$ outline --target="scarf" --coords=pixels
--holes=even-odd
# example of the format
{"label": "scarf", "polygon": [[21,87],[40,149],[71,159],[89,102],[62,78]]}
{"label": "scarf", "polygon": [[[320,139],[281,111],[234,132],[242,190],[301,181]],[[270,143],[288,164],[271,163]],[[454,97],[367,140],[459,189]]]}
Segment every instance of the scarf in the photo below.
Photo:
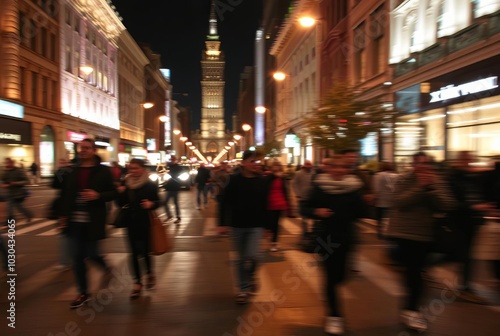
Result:
{"label": "scarf", "polygon": [[137,177],[133,177],[132,175],[128,175],[126,176],[125,185],[130,189],[135,190],[133,189],[138,189],[145,185],[149,180],[149,173],[146,169],[143,174],[141,176]]}
{"label": "scarf", "polygon": [[357,190],[362,187],[362,182],[357,176],[353,175],[346,175],[340,180],[333,180],[329,174],[320,174],[314,181],[317,186],[326,193],[331,194],[343,194],[352,192]]}

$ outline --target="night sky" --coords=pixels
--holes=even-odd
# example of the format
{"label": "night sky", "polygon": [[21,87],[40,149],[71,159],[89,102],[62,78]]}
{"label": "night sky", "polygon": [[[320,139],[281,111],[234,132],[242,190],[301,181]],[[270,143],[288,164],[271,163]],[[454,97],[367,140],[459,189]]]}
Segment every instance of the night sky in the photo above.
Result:
{"label": "night sky", "polygon": [[[171,82],[175,93],[187,93],[190,96],[174,95],[174,99],[186,106],[190,106],[192,110],[192,129],[200,129],[201,99],[201,57],[209,25],[210,0],[112,0],[122,18],[125,26],[136,41],[149,43],[154,52],[161,54],[162,67],[171,69]],[[245,66],[254,64],[254,45],[255,33],[261,20],[262,0],[216,0],[218,27],[221,43],[221,48],[225,54],[226,60],[225,78],[226,82],[225,99],[226,128],[231,128],[231,115],[236,112],[239,83],[239,76]]]}

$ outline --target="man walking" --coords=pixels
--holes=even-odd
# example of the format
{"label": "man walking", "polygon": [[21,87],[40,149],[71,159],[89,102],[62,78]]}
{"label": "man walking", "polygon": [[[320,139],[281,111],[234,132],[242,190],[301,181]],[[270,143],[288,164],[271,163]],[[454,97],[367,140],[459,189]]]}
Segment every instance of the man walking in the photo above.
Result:
{"label": "man walking", "polygon": [[61,193],[61,201],[59,209],[59,222],[62,230],[67,230],[73,249],[73,267],[79,292],[78,296],[70,304],[71,309],[78,308],[91,299],[88,289],[86,264],[84,259],[88,258],[97,264],[104,272],[103,283],[111,276],[111,270],[99,252],[98,242],[105,238],[106,210],[106,202],[113,200],[117,196],[111,172],[108,167],[101,165],[101,159],[96,154],[96,148],[94,140],[86,138],[79,145],[78,158],[75,165],[69,169],[64,178]]}
{"label": "man walking", "polygon": [[25,187],[29,182],[24,170],[15,166],[15,162],[11,158],[7,158],[4,160],[5,170],[1,177],[2,183],[1,187],[6,189],[7,211],[8,219],[14,219],[14,208],[16,208],[24,215],[29,223],[33,217],[31,212],[22,205],[26,196],[25,191],[26,193]]}
{"label": "man walking", "polygon": [[227,162],[221,162],[219,167],[216,168],[213,172],[212,178],[215,184],[216,189],[215,191],[218,204],[219,225],[218,228],[219,234],[225,236],[227,233],[227,211],[224,200],[225,194],[225,189],[228,183],[230,178],[230,174],[228,170],[228,166]]}
{"label": "man walking", "polygon": [[236,175],[232,175],[225,191],[225,202],[230,213],[230,220],[229,222],[232,227],[233,239],[237,254],[236,263],[239,292],[236,298],[237,304],[244,304],[248,302],[248,296],[256,293],[257,289],[257,284],[255,276],[259,260],[259,248],[263,233],[263,228],[267,222],[267,217],[268,184],[264,177],[260,175],[260,154],[254,151],[248,150],[244,152],[241,164],[241,173]]}
{"label": "man walking", "polygon": [[292,189],[294,192],[298,202],[299,209],[299,213],[302,217],[302,221],[303,237],[305,237],[308,231],[308,225],[306,216],[304,214],[304,208],[309,195],[312,188],[312,178],[313,174],[312,165],[311,161],[306,160],[302,166],[300,171],[296,173],[292,181]]}
{"label": "man walking", "polygon": [[201,163],[199,169],[198,167],[197,175],[195,181],[197,184],[197,208],[199,211],[202,207],[201,195],[203,195],[203,204],[206,208],[207,207],[208,201],[207,196],[208,198],[208,185],[207,185],[210,179],[210,169],[206,168],[204,163]]}
{"label": "man walking", "polygon": [[178,193],[181,188],[181,184],[177,177],[181,174],[181,168],[177,162],[176,156],[171,156],[171,161],[168,166],[169,170],[169,175],[172,177],[164,184],[164,188],[166,191],[166,197],[164,203],[164,207],[166,211],[167,215],[166,221],[172,220],[173,218],[169,205],[169,200],[173,199],[174,204],[175,208],[176,220],[173,222],[176,224],[180,224],[181,220],[179,205],[178,200]]}

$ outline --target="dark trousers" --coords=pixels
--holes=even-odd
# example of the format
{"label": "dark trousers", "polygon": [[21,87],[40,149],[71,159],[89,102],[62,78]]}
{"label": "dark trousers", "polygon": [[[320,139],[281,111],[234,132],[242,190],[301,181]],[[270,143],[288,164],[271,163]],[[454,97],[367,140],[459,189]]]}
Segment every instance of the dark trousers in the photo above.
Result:
{"label": "dark trousers", "polygon": [[79,291],[82,294],[86,294],[88,290],[87,275],[87,268],[84,260],[87,258],[94,262],[104,270],[108,270],[108,267],[102,256],[99,253],[98,240],[87,240],[86,227],[89,223],[76,223],[74,222],[69,225],[71,226],[69,232],[72,243],[73,255],[73,268]]}
{"label": "dark trousers", "polygon": [[131,225],[127,228],[128,232],[128,240],[129,246],[131,250],[131,259],[130,259],[134,274],[134,279],[136,284],[141,284],[141,271],[139,263],[139,259],[143,256],[146,267],[147,274],[151,275],[153,274],[152,269],[151,258],[149,254],[150,248],[150,233],[149,235],[150,226],[145,224],[143,225]]}
{"label": "dark trousers", "polygon": [[[458,241],[457,246],[458,251],[457,252],[459,261],[462,265],[462,285],[463,289],[468,289],[470,286],[470,282],[473,268],[472,247],[478,232],[479,226],[474,224],[467,224],[462,222],[456,229],[457,237]],[[470,222],[474,219],[470,218]]]}
{"label": "dark trousers", "polygon": [[299,213],[301,217],[302,235],[304,237],[307,235],[308,229],[307,217],[304,214],[307,205],[307,201],[303,200],[299,200],[298,203],[299,209]]}
{"label": "dark trousers", "polygon": [[169,206],[169,201],[172,197],[174,203],[176,215],[177,218],[180,218],[180,212],[178,200],[178,195],[179,191],[177,190],[168,190],[166,193],[166,199],[165,197],[164,207],[166,211],[168,219],[169,218],[173,217],[172,216]]}
{"label": "dark trousers", "polygon": [[387,214],[388,208],[376,207],[375,209],[376,213],[377,227],[377,232],[379,240],[384,238],[383,231],[383,219],[387,217]]}
{"label": "dark trousers", "polygon": [[421,298],[423,290],[423,280],[421,274],[426,264],[426,258],[430,249],[431,243],[404,239],[397,239],[396,241],[399,247],[401,265],[404,269],[404,282],[407,292],[407,296],[404,309],[409,310],[417,311],[419,302]]}
{"label": "dark trousers", "polygon": [[500,260],[493,260],[491,261],[490,261],[492,266],[494,277],[496,280],[500,281]]}
{"label": "dark trousers", "polygon": [[323,259],[323,263],[326,273],[326,291],[325,291],[327,298],[329,312],[329,316],[341,317],[342,315],[339,303],[338,285],[345,281],[346,277],[346,270],[348,262],[348,257],[350,253],[351,245],[350,243],[338,243],[336,248],[330,247],[330,251],[324,248],[319,257]]}
{"label": "dark trousers", "polygon": [[269,215],[268,214],[269,218],[268,227],[272,234],[272,240],[270,240],[274,243],[277,242],[278,238],[279,230],[279,220],[281,216],[282,210],[270,210],[268,211]]}

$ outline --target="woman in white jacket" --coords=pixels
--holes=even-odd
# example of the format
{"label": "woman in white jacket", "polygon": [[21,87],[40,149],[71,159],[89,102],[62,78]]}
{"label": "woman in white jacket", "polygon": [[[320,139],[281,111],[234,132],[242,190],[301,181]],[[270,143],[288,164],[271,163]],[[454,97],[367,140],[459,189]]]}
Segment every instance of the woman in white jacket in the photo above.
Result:
{"label": "woman in white jacket", "polygon": [[398,175],[394,170],[394,165],[390,162],[381,162],[380,171],[374,175],[372,187],[375,199],[375,203],[377,224],[378,239],[384,239],[384,233],[385,229],[382,220],[388,218],[388,212],[392,205],[392,200],[394,189]]}

